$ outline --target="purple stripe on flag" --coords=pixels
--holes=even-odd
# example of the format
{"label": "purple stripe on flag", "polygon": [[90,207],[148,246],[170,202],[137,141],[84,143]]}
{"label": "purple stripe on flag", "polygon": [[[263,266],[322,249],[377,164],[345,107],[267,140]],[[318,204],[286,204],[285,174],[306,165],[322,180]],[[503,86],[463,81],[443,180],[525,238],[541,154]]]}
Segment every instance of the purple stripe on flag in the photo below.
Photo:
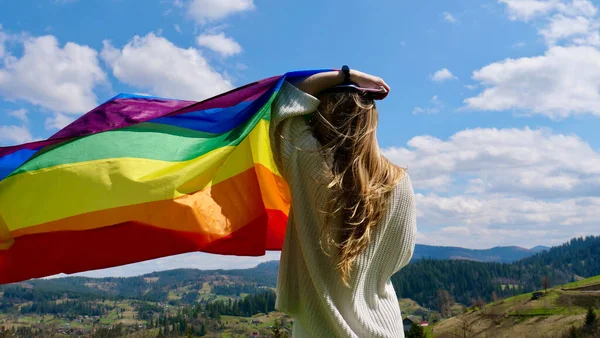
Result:
{"label": "purple stripe on flag", "polygon": [[264,79],[219,95],[192,105],[175,112],[169,115],[176,115],[183,114],[194,111],[198,111],[210,109],[231,107],[243,102],[253,101],[268,91],[282,76],[277,76],[265,79]]}
{"label": "purple stripe on flag", "polygon": [[168,100],[153,98],[116,98],[108,101],[84,115],[46,140],[6,147],[0,147],[0,157],[13,153],[21,149],[36,149],[68,140],[73,138],[125,127],[167,115],[177,115],[192,111],[197,111],[209,109],[230,107],[245,101],[253,101],[269,90],[282,76],[276,76],[255,82],[197,103],[190,101]]}
{"label": "purple stripe on flag", "polygon": [[81,117],[69,125],[50,137],[50,139],[62,139],[88,135],[100,132],[129,126],[165,115],[195,103],[191,101],[165,100],[161,99],[131,98],[121,99],[117,97],[99,106]]}

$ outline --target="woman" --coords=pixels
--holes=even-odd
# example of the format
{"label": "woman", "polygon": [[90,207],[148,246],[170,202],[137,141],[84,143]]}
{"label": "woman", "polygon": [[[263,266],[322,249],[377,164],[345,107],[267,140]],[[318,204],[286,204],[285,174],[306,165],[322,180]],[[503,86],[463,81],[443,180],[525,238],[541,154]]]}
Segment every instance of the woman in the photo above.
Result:
{"label": "woman", "polygon": [[[319,73],[292,83],[285,82],[272,106],[271,127],[271,144],[276,162],[280,172],[289,185],[291,193],[291,207],[279,270],[276,308],[294,317],[293,337],[404,337],[402,319],[397,297],[389,278],[409,262],[413,254],[416,225],[413,188],[406,171],[393,165],[380,153],[375,133],[378,118],[374,98],[383,98],[390,89],[382,79],[354,70],[349,71],[346,65],[343,70]],[[371,92],[338,85],[351,83],[364,88],[381,89],[384,94],[377,97]]]}

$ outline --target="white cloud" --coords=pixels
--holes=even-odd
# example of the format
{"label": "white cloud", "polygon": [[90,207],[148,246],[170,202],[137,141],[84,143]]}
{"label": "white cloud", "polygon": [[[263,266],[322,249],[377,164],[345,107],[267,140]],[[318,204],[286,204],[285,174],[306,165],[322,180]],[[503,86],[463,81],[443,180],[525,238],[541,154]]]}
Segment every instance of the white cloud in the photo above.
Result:
{"label": "white cloud", "polygon": [[75,120],[71,117],[61,113],[57,113],[52,116],[45,119],[45,128],[49,130],[59,129],[63,128]]}
{"label": "white cloud", "polygon": [[587,114],[600,115],[600,65],[597,61],[600,54],[600,20],[597,9],[590,0],[498,0],[505,5],[510,17],[515,20],[536,20],[535,24],[539,34],[545,39],[549,49],[543,55],[498,61],[473,72],[473,79],[479,81],[483,88],[479,95],[465,99],[466,107],[475,109],[498,111],[512,109],[519,113],[544,115],[556,119],[578,114]]}
{"label": "white cloud", "polygon": [[176,32],[181,33],[182,33],[180,26],[178,24],[174,24],[174,28]]}
{"label": "white cloud", "polygon": [[502,3],[506,5],[506,9],[509,15],[510,19],[526,21],[554,13],[562,13],[571,16],[578,16],[580,15],[590,17],[595,16],[598,11],[591,1],[587,0],[499,0],[499,3]]}
{"label": "white cloud", "polygon": [[[498,245],[517,245],[557,244],[573,237],[573,232],[569,225],[577,223],[579,231],[586,234],[597,233],[600,215],[600,153],[575,135],[556,134],[544,129],[508,129],[478,128],[461,131],[444,140],[426,135],[415,137],[409,141],[407,147],[384,149],[384,153],[392,162],[407,168],[417,192],[418,221],[421,243],[483,247]],[[468,231],[471,237],[460,239]]]}
{"label": "white cloud", "polygon": [[93,90],[96,86],[106,84],[107,80],[106,75],[100,67],[96,51],[88,47],[69,42],[62,48],[58,44],[57,40],[53,35],[37,37],[28,37],[20,41],[23,45],[23,55],[19,58],[9,55],[5,55],[3,64],[0,68],[0,95],[8,100],[24,100],[55,112],[74,113],[82,113],[96,106],[96,97]]}
{"label": "white cloud", "polygon": [[255,8],[254,5],[253,0],[192,0],[188,6],[188,13],[198,24],[204,24],[220,20],[230,15],[241,12],[252,10]]}
{"label": "white cloud", "polygon": [[487,248],[499,245],[517,245],[528,247],[540,244],[551,245],[560,244],[575,236],[572,225],[576,224],[579,235],[597,234],[597,225],[600,220],[600,198],[594,197],[568,199],[550,202],[525,198],[508,197],[496,195],[478,197],[464,196],[443,197],[433,194],[416,194],[417,206],[423,216],[418,218],[418,223],[423,231],[419,243],[436,245],[454,245],[472,248]]}
{"label": "white cloud", "polygon": [[549,19],[549,24],[547,27],[540,29],[540,34],[544,36],[549,45],[553,45],[561,40],[574,37],[587,37],[598,29],[599,22],[595,20],[583,16],[569,17],[562,14],[557,14]]}
{"label": "white cloud", "polygon": [[206,47],[220,54],[221,56],[226,57],[241,53],[242,49],[240,45],[234,40],[232,38],[226,37],[224,33],[217,34],[203,34],[197,37],[197,43],[201,46]]}
{"label": "white cloud", "polygon": [[491,225],[497,227],[501,225],[504,230],[519,227],[554,224],[558,226],[571,223],[576,219],[578,223],[587,222],[594,222],[600,219],[600,211],[587,209],[600,207],[600,198],[594,197],[566,199],[557,202],[515,197],[508,197],[500,195],[476,196],[458,196],[444,197],[433,194],[425,194],[416,193],[417,204],[427,216],[424,222],[435,224],[462,224],[468,226],[474,225],[482,227]]}
{"label": "white cloud", "polygon": [[507,7],[507,12],[509,13],[509,17],[513,20],[522,20],[527,21],[537,16],[546,14],[554,10],[562,3],[558,0],[499,0],[500,3],[504,3]]}
{"label": "white cloud", "polygon": [[534,198],[539,197],[586,196],[600,192],[600,153],[592,148],[588,143],[573,135],[554,134],[545,129],[490,129],[479,128],[463,130],[453,135],[447,140],[425,135],[412,138],[408,143],[408,148],[389,148],[384,151],[386,156],[399,165],[408,166],[417,189],[428,188],[431,184],[421,182],[441,181],[445,182],[470,180],[465,188],[476,192],[497,193],[506,193]]}
{"label": "white cloud", "polygon": [[29,130],[26,126],[8,125],[0,125],[0,145],[9,145],[20,144],[29,142],[33,140],[33,138]]}
{"label": "white cloud", "polygon": [[598,10],[593,3],[588,0],[515,0],[499,0],[500,3],[504,3],[511,19],[527,21],[531,19],[544,18],[546,25],[539,25],[538,33],[544,37],[548,44],[552,46],[563,40],[568,44],[574,42],[577,44],[599,44],[600,36],[598,36],[598,30],[600,27],[600,20],[596,17]]}
{"label": "white cloud", "polygon": [[23,109],[20,109],[8,112],[8,115],[16,118],[20,120],[22,123],[27,124],[28,124],[29,121],[27,116],[28,112],[27,110],[22,108]]}
{"label": "white cloud", "polygon": [[164,37],[159,37],[152,33],[142,37],[136,36],[121,49],[114,48],[109,41],[104,41],[104,47],[101,53],[102,59],[108,64],[116,78],[125,83],[155,95],[182,99],[201,100],[223,92],[232,88],[232,84],[211,67],[200,51],[194,48],[185,49],[178,47]]}
{"label": "white cloud", "polygon": [[423,108],[418,106],[414,108],[412,113],[415,115],[420,114],[436,114],[440,112],[443,107],[443,104],[436,94],[430,100],[430,105],[427,107]]}
{"label": "white cloud", "polygon": [[598,47],[600,46],[600,32],[598,31],[594,31],[582,36],[573,38],[573,42],[578,45],[587,45],[591,46]]}
{"label": "white cloud", "polygon": [[584,46],[562,47],[556,46],[550,48],[543,56],[527,57],[516,59],[508,59],[488,65],[473,72],[473,79],[480,82],[486,89],[478,95],[465,100],[467,107],[475,109],[496,111],[512,109],[559,118],[577,114],[589,113],[600,116],[600,51],[594,48]]}
{"label": "white cloud", "polygon": [[435,82],[443,82],[447,80],[456,79],[456,78],[448,69],[444,68],[442,68],[434,73],[431,79]]}
{"label": "white cloud", "polygon": [[[2,58],[4,57],[5,51],[5,44],[8,39],[8,35],[7,34],[3,32],[3,28],[1,24],[0,25],[0,59]],[[0,64],[1,64],[1,60],[0,60]]]}
{"label": "white cloud", "polygon": [[452,23],[457,23],[458,21],[451,13],[447,12],[443,12],[443,16],[445,21]]}
{"label": "white cloud", "polygon": [[[429,177],[422,177],[417,181],[416,185],[419,189],[424,190],[440,191],[444,191],[444,192],[448,191],[450,187],[454,180],[450,175],[438,175],[433,177],[427,178]],[[412,167],[411,163],[406,165],[410,165],[409,171],[412,172]]]}
{"label": "white cloud", "polygon": [[572,1],[564,3],[559,7],[559,11],[563,13],[568,15],[575,16],[581,15],[590,17],[598,15],[598,10],[596,6],[592,2],[588,0],[572,0]]}

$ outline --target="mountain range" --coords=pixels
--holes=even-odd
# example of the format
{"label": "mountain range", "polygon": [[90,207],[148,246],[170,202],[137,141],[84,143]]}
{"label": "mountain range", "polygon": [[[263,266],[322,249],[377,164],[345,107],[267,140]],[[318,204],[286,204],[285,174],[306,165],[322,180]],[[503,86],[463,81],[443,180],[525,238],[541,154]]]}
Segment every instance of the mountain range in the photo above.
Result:
{"label": "mountain range", "polygon": [[543,246],[538,246],[528,249],[516,246],[495,247],[488,249],[468,249],[459,247],[439,246],[435,246],[416,244],[413,256],[413,260],[424,258],[441,259],[453,259],[470,260],[484,262],[492,262],[509,263],[531,256],[535,254],[549,249],[549,247]]}

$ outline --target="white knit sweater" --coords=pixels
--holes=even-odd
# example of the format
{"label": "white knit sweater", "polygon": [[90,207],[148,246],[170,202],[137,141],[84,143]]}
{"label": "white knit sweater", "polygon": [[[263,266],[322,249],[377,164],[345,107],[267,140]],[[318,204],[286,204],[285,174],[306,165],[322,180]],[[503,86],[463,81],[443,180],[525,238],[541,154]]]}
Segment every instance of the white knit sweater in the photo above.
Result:
{"label": "white knit sweater", "polygon": [[335,256],[325,256],[319,245],[320,226],[325,222],[325,215],[321,212],[330,198],[327,187],[322,183],[321,176],[329,160],[318,151],[320,145],[303,115],[313,112],[319,104],[318,99],[285,82],[272,107],[271,122],[271,143],[275,159],[281,173],[289,185],[292,197],[289,218],[279,268],[276,308],[295,317],[293,337],[404,337],[401,313],[395,291],[389,278],[410,261],[414,248],[416,229],[416,220],[414,194],[409,176],[405,174],[393,192],[389,209],[377,228],[368,247],[357,259],[350,277],[350,288],[344,286],[339,272],[335,266]]}

